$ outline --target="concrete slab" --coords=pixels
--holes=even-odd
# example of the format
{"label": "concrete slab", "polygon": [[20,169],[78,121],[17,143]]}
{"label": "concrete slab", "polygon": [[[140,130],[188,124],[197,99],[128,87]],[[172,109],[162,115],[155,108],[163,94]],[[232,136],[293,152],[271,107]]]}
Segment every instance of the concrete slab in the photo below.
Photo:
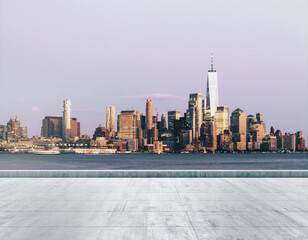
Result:
{"label": "concrete slab", "polygon": [[308,178],[303,178],[0,178],[0,239],[29,239],[34,240],[48,239],[150,239],[262,239],[308,239]]}

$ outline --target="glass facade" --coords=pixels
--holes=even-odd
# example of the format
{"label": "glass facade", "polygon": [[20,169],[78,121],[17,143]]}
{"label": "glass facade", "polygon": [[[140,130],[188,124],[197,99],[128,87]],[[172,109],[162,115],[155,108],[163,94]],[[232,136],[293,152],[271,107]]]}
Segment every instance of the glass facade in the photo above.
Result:
{"label": "glass facade", "polygon": [[216,110],[219,105],[218,85],[218,81],[217,74],[216,70],[210,70],[209,72],[208,70],[207,81],[206,102],[206,110],[209,110],[212,117],[216,116],[215,115]]}

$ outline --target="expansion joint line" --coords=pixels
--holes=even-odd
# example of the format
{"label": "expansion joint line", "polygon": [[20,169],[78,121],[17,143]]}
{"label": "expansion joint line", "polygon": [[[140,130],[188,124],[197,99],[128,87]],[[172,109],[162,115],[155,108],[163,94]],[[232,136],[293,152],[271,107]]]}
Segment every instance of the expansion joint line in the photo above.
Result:
{"label": "expansion joint line", "polygon": [[185,212],[188,218],[190,223],[195,235],[197,240],[199,240],[198,236],[193,225],[191,220],[187,211]]}
{"label": "expansion joint line", "polygon": [[122,211],[123,213],[127,204],[128,200],[127,199],[122,209]]}

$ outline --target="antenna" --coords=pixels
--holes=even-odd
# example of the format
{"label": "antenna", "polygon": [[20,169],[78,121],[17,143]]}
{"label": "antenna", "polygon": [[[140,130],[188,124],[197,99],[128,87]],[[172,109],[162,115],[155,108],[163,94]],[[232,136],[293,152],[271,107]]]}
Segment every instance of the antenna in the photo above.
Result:
{"label": "antenna", "polygon": [[211,50],[211,71],[213,71],[213,50]]}

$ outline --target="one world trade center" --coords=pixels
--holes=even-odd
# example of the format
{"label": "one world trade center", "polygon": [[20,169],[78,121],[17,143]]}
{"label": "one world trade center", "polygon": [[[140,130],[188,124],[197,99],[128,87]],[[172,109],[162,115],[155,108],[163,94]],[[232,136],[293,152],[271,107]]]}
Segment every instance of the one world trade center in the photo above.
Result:
{"label": "one world trade center", "polygon": [[218,82],[217,73],[215,69],[214,71],[213,64],[213,53],[211,53],[211,70],[208,70],[207,79],[206,101],[206,109],[209,113],[210,112],[211,117],[213,117],[214,118],[216,110],[219,105],[218,85]]}

